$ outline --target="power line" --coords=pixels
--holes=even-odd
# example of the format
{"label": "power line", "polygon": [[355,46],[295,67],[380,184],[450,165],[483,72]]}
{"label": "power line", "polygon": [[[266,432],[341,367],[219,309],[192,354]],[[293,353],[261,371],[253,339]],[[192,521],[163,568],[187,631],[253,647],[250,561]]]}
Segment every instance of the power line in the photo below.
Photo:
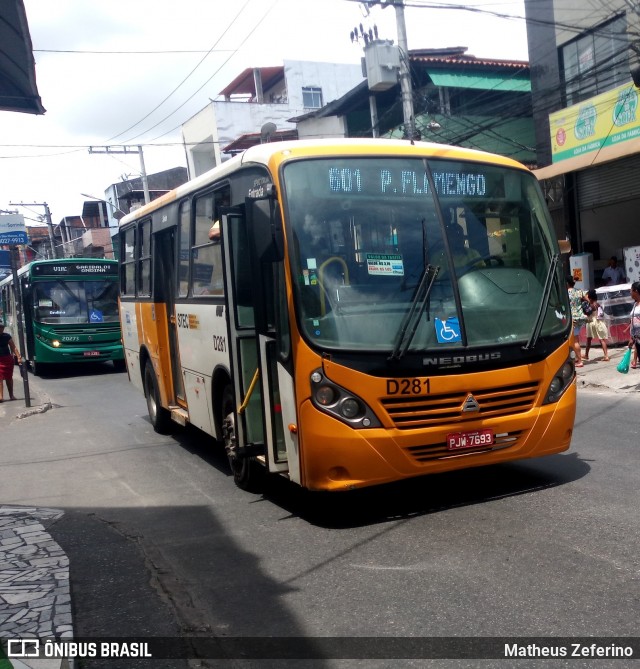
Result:
{"label": "power line", "polygon": [[[198,89],[178,107],[172,112],[150,128],[132,138],[126,141],[130,142],[138,138],[156,128],[182,108],[186,104],[210,82],[239,50],[260,26],[266,17],[274,8],[279,0],[274,0],[273,3],[256,23],[249,33],[246,36],[240,45],[220,66]],[[181,124],[157,136],[150,140],[152,142],[179,129],[183,124]]]}
{"label": "power line", "polygon": [[251,0],[247,0],[211,48],[191,71],[167,96],[142,118],[128,128],[113,136],[107,140],[109,142],[125,134],[144,121],[163,105],[173,94],[177,92],[180,87],[189,79],[211,53],[215,47],[223,38],[234,24]]}
{"label": "power line", "polygon": [[97,55],[160,55],[165,54],[169,55],[182,54],[193,54],[204,53],[208,54],[212,52],[219,53],[233,51],[229,49],[170,50],[83,50],[61,49],[33,49],[33,53],[55,53],[64,54]]}

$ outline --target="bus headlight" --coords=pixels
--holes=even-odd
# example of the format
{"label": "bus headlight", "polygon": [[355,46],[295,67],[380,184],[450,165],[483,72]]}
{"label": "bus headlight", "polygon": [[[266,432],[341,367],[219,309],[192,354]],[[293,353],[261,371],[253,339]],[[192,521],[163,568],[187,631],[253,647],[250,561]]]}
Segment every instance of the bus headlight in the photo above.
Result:
{"label": "bus headlight", "polygon": [[328,406],[334,403],[335,398],[336,394],[331,386],[323,385],[316,390],[315,396],[318,403],[323,406]]}
{"label": "bus headlight", "polygon": [[573,357],[569,357],[562,366],[556,373],[549,384],[543,404],[547,404],[557,402],[575,377],[575,369]]}
{"label": "bus headlight", "polygon": [[61,346],[61,342],[58,340],[52,340],[51,345],[56,348]]}
{"label": "bus headlight", "polygon": [[343,416],[348,419],[353,419],[359,414],[361,410],[358,401],[353,398],[346,398],[340,405],[340,410]]}
{"label": "bus headlight", "polygon": [[381,427],[380,422],[370,407],[352,393],[332,382],[327,379],[321,370],[316,370],[310,375],[311,399],[315,407],[324,413],[328,414],[355,428],[364,428]]}

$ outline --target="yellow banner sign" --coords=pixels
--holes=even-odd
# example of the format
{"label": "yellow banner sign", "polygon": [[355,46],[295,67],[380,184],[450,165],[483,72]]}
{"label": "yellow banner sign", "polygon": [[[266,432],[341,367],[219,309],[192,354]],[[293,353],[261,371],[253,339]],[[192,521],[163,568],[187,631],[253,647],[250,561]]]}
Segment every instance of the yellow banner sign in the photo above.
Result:
{"label": "yellow banner sign", "polygon": [[638,89],[631,83],[619,87],[549,115],[552,155],[552,159],[554,163],[635,138],[640,136],[640,122],[637,118],[638,102]]}

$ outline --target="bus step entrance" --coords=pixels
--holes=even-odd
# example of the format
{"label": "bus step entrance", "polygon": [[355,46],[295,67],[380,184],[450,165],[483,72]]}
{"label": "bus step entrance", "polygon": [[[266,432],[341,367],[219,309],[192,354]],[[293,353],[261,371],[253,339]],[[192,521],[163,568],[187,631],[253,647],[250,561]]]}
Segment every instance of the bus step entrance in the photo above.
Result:
{"label": "bus step entrance", "polygon": [[170,412],[171,420],[175,422],[184,427],[188,421],[188,413],[184,409],[180,408],[175,408],[171,407]]}
{"label": "bus step entrance", "polygon": [[236,456],[239,458],[246,458],[266,455],[266,451],[264,443],[251,443],[244,446],[240,446],[236,448]]}

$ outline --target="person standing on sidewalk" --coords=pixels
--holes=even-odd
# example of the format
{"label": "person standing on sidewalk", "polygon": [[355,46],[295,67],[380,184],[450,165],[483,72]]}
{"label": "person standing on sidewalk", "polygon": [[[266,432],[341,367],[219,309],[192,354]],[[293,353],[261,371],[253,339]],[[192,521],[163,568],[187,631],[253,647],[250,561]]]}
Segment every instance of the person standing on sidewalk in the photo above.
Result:
{"label": "person standing on sidewalk", "polygon": [[630,340],[628,345],[630,349],[635,348],[635,352],[633,368],[637,367],[637,361],[640,356],[640,280],[632,283],[630,292],[635,304],[630,314]]}
{"label": "person standing on sidewalk", "polygon": [[16,400],[13,391],[14,355],[19,365],[21,362],[21,356],[10,334],[5,331],[5,325],[0,323],[0,402],[4,402],[4,382],[6,382],[10,400]]}
{"label": "person standing on sidewalk", "polygon": [[580,367],[584,366],[579,338],[580,333],[587,320],[582,308],[582,303],[586,301],[585,293],[581,290],[575,288],[575,279],[570,274],[566,280],[570,303],[572,322],[573,320],[574,349],[576,357],[575,366]]}
{"label": "person standing on sidewalk", "polygon": [[616,256],[612,256],[609,261],[609,264],[602,274],[602,278],[605,285],[619,285],[625,283],[626,279],[624,269],[617,264],[618,260]]}
{"label": "person standing on sidewalk", "polygon": [[587,335],[585,352],[582,360],[588,360],[592,341],[594,339],[599,340],[602,347],[604,356],[602,361],[610,361],[608,350],[607,341],[609,334],[607,326],[604,320],[604,312],[603,307],[597,302],[597,292],[592,289],[587,292],[587,298],[593,310],[591,315],[587,317],[586,331]]}

